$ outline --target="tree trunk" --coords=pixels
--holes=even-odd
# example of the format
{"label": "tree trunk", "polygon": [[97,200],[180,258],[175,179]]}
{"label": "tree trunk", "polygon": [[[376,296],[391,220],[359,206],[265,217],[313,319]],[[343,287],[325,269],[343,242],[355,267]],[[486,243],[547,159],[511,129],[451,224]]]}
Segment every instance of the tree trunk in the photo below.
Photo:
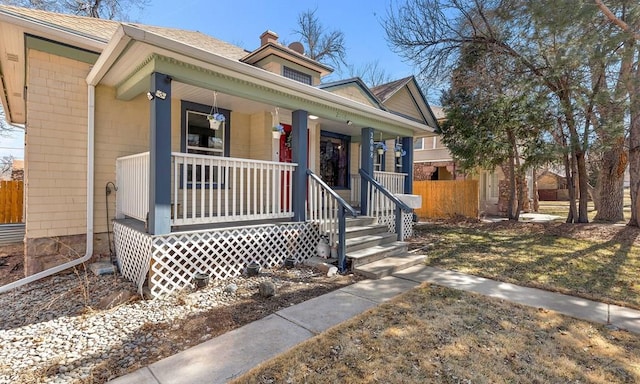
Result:
{"label": "tree trunk", "polygon": [[624,174],[627,163],[627,155],[624,151],[624,142],[619,138],[615,146],[604,153],[602,161],[603,166],[599,173],[597,190],[600,197],[597,213],[594,220],[598,221],[615,222],[624,220],[623,209],[623,184]]}
{"label": "tree trunk", "polygon": [[[631,208],[631,218],[628,225],[637,227],[640,226],[640,64],[636,64],[635,75],[629,81],[627,87],[630,100],[630,113],[631,117],[629,133],[629,160],[630,182]],[[638,51],[640,55],[640,47]]]}
{"label": "tree trunk", "polygon": [[533,189],[532,193],[533,197],[533,211],[537,213],[538,211],[539,213],[539,197],[538,193],[537,174],[535,167],[532,172],[532,179]]}
{"label": "tree trunk", "polygon": [[507,216],[510,221],[517,221],[518,218],[515,206],[516,206],[516,179],[514,163],[514,159],[508,159],[508,171],[509,191],[509,195],[507,211]]}
{"label": "tree trunk", "polygon": [[588,177],[586,169],[586,163],[584,153],[580,148],[576,153],[576,164],[578,172],[579,199],[578,212],[578,223],[588,223]]}

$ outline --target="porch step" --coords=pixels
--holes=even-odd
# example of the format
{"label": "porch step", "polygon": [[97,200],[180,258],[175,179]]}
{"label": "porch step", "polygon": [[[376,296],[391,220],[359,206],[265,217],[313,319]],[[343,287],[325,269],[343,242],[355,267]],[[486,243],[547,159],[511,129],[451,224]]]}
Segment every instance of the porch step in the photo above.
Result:
{"label": "porch step", "polygon": [[375,220],[373,217],[367,216],[359,216],[354,218],[352,217],[347,217],[346,220],[346,224],[347,228],[351,227],[355,227],[366,226],[375,225]]}
{"label": "porch step", "polygon": [[379,279],[396,272],[424,262],[426,256],[422,255],[411,255],[407,254],[403,255],[392,256],[370,263],[352,268],[353,271],[366,277],[372,279]]}
{"label": "porch step", "polygon": [[401,254],[406,253],[408,246],[407,242],[393,241],[393,242],[372,246],[354,251],[348,252],[346,254],[347,259],[350,259],[352,264],[352,269],[361,266],[386,258],[384,257],[395,256]]}
{"label": "porch step", "polygon": [[346,239],[350,239],[368,235],[373,235],[378,234],[387,233],[387,226],[383,224],[375,224],[363,226],[351,226],[347,223],[346,234]]}
{"label": "porch step", "polygon": [[391,243],[396,241],[397,235],[393,233],[386,232],[384,233],[379,233],[367,235],[360,236],[348,239],[345,240],[345,250],[347,254],[355,251]]}

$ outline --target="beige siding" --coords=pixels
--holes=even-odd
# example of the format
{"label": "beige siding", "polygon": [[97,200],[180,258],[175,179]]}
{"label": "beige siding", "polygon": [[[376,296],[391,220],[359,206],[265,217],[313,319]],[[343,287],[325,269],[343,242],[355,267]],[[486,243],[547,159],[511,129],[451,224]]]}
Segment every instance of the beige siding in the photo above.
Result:
{"label": "beige siding", "polygon": [[363,104],[378,108],[376,104],[372,103],[371,99],[358,87],[353,85],[349,85],[351,86],[347,86],[333,90],[331,90],[331,93],[342,96],[351,100],[359,102]]}
{"label": "beige siding", "polygon": [[[99,85],[96,89],[95,128],[95,179],[94,202],[94,229],[96,233],[107,232],[107,214],[105,206],[105,188],[108,181],[116,183],[116,159],[120,157],[148,151],[149,145],[149,129],[150,103],[143,94],[131,101],[120,101],[115,98],[115,89]],[[113,219],[115,215],[115,207],[116,193],[112,191],[108,198],[109,206],[109,219]],[[172,148],[179,148],[179,140],[173,138]],[[172,123],[176,120],[176,116],[172,116]],[[179,125],[179,113],[178,111],[177,120]],[[174,104],[171,111],[175,110]]]}
{"label": "beige siding", "polygon": [[37,51],[31,49],[28,53],[29,60],[28,77],[28,120],[25,153],[27,164],[25,171],[27,185],[26,192],[26,207],[27,237],[32,238],[62,236],[85,233],[86,223],[86,174],[87,88],[85,78],[90,68],[87,64]]}
{"label": "beige siding", "polygon": [[273,55],[270,55],[256,63],[255,66],[276,74],[282,75],[284,66],[306,74],[311,76],[313,86],[320,84],[320,74],[317,72],[310,69],[277,56]]}
{"label": "beige siding", "polygon": [[393,111],[401,114],[405,116],[409,116],[422,122],[424,122],[419,110],[409,92],[405,87],[392,96],[391,98],[384,102],[385,107]]}

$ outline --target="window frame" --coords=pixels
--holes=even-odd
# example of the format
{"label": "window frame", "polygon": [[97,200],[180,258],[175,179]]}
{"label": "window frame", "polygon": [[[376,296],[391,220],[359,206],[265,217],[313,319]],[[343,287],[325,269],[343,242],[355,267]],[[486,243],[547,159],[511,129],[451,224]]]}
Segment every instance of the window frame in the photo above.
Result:
{"label": "window frame", "polygon": [[[213,106],[181,100],[181,106],[180,144],[180,151],[183,153],[196,153],[211,156],[230,157],[230,139],[231,117],[231,111],[223,108],[217,108],[219,113],[225,115],[225,121],[220,130],[222,130],[222,151],[210,150],[203,146],[201,150],[197,147],[188,145],[188,138],[190,134],[203,134],[201,133],[188,133],[188,121],[187,114],[190,112],[202,115],[209,115]],[[184,185],[183,180],[184,165],[180,166],[180,189],[192,189],[193,187],[190,176],[188,177],[187,186]],[[224,188],[224,184],[219,185],[217,182],[212,184],[215,189],[219,187]],[[195,188],[200,190],[202,187],[201,182],[197,182]],[[224,180],[224,175],[218,175],[219,180]],[[204,188],[210,188],[211,184],[207,183]],[[205,168],[204,172],[208,172]]]}

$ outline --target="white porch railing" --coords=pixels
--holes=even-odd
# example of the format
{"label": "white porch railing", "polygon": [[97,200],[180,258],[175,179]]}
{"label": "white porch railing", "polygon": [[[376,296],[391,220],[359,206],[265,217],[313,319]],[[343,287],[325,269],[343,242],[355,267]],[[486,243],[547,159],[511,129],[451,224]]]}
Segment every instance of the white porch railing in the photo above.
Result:
{"label": "white porch railing", "polygon": [[[292,177],[296,164],[181,153],[173,152],[172,157],[172,190],[171,225],[183,225],[284,218],[293,217],[292,204]],[[116,163],[117,183],[117,218],[131,217],[143,221],[147,219],[149,203],[149,152],[118,158]]]}
{"label": "white porch railing", "polygon": [[307,220],[317,225],[320,234],[328,236],[329,245],[332,247],[337,247],[338,259],[338,268],[341,273],[346,269],[345,247],[346,213],[350,214],[355,217],[358,213],[353,208],[315,174],[307,169],[308,181],[307,212]]}
{"label": "white porch railing", "polygon": [[[399,194],[404,193],[404,182],[407,175],[406,173],[396,173],[390,172],[374,171],[374,178],[388,190],[394,194]],[[350,194],[350,203],[353,205],[359,205],[361,196],[361,176],[358,174],[351,174]]]}
{"label": "white porch railing", "polygon": [[[395,196],[395,192],[388,189],[376,179],[377,185],[369,181],[367,193],[368,199],[367,210],[366,215],[375,218],[378,224],[382,224],[387,225],[389,232],[398,234],[398,240],[401,241],[412,236],[413,220],[413,210]],[[365,173],[361,169],[360,173]]]}
{"label": "white porch railing", "polygon": [[297,164],[181,153],[173,152],[172,156],[173,168],[173,188],[172,225],[181,225],[209,223],[284,218],[293,217],[292,202],[292,176]]}
{"label": "white porch railing", "polygon": [[374,178],[383,186],[389,191],[394,194],[404,193],[404,182],[407,175],[406,173],[398,173],[388,172],[374,171]]}
{"label": "white porch railing", "polygon": [[126,216],[140,220],[145,222],[147,215],[149,202],[149,152],[132,155],[118,158],[116,162],[116,183],[117,187],[116,212],[116,218],[120,219]]}

